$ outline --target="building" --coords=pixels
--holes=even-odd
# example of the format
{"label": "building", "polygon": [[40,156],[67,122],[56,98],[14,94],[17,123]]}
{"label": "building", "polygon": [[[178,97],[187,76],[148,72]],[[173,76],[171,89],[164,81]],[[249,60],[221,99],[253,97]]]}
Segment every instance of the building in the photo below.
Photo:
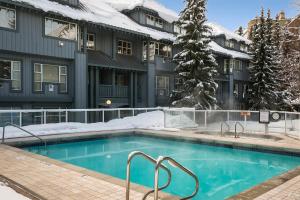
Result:
{"label": "building", "polygon": [[[171,61],[173,56],[178,50],[172,45],[180,29],[173,24],[177,17],[176,13],[152,1],[139,1],[135,4],[130,3],[126,0],[58,0],[54,1],[46,0],[33,1],[29,0],[0,0],[0,109],[71,108],[131,107],[160,106],[169,106],[169,93],[177,83],[174,74],[175,64]],[[210,44],[218,60],[220,74],[217,80],[219,82],[218,97],[219,104],[226,108],[243,108],[246,103],[246,93],[249,81],[248,69],[250,56],[246,53],[250,41],[215,24],[210,24],[213,30],[214,41]]]}
{"label": "building", "polygon": [[[247,29],[244,32],[244,36],[249,39],[251,39],[251,34],[253,30],[254,25],[258,24],[260,21],[259,17],[258,16],[253,19],[249,21]],[[278,13],[278,17],[279,23],[282,27],[285,27],[291,20],[292,19],[286,18],[285,13],[284,11],[280,11],[282,12]]]}

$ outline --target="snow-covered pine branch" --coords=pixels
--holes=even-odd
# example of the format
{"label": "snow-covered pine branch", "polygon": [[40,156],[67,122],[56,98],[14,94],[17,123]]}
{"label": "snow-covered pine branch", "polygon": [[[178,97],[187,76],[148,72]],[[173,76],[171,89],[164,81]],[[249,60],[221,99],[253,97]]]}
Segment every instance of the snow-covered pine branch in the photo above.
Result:
{"label": "snow-covered pine branch", "polygon": [[205,24],[206,20],[206,0],[186,0],[186,7],[182,12],[177,24],[186,31],[182,34],[178,35],[176,43],[181,51],[174,56],[174,60],[177,64],[175,71],[180,84],[176,86],[176,88],[172,93],[171,97],[173,106],[182,107],[194,107],[197,109],[211,109],[215,107],[216,103],[216,96],[217,84],[214,80],[217,73],[216,69],[217,65],[209,45],[211,41],[211,29]]}

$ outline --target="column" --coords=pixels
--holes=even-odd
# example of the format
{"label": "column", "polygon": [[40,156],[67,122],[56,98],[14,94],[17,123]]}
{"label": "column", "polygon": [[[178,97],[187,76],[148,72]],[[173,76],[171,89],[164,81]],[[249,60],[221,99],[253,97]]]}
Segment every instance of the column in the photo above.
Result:
{"label": "column", "polygon": [[83,31],[83,52],[86,53],[87,53],[87,26],[88,25],[84,24]]}
{"label": "column", "polygon": [[130,103],[130,107],[134,107],[134,79],[133,81],[134,77],[134,74],[131,70],[130,75],[130,99],[129,97]]}
{"label": "column", "polygon": [[155,64],[151,61],[150,60],[150,41],[148,38],[147,45],[147,59],[148,63],[147,76],[147,101],[148,107],[154,107],[155,105],[155,70]]}
{"label": "column", "polygon": [[135,78],[134,76],[134,107],[137,107],[138,105],[138,74],[136,71],[134,74]]}

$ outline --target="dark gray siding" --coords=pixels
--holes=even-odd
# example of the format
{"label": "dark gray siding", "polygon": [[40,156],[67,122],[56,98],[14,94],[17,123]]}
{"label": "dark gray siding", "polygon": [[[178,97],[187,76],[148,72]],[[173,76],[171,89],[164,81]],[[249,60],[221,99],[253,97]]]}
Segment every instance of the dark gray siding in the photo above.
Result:
{"label": "dark gray siding", "polygon": [[12,51],[20,53],[25,53],[39,55],[49,56],[61,58],[74,58],[74,51],[76,50],[77,42],[74,41],[62,40],[64,44],[62,48],[58,46],[59,39],[55,38],[45,37],[44,34],[44,17],[37,13],[31,12],[21,9],[17,9],[17,31],[12,31],[0,29],[0,50]]}
{"label": "dark gray siding", "polygon": [[[21,61],[22,79],[22,90],[18,92],[14,92],[10,90],[10,82],[8,81],[3,83],[2,87],[0,89],[0,102],[67,102],[71,103],[73,99],[73,95],[74,91],[73,87],[74,77],[73,63],[69,60],[63,59],[57,59],[45,57],[41,57],[25,55],[20,55],[9,53],[10,54],[4,53],[6,54],[0,52],[0,58],[10,60]],[[63,94],[58,92],[58,86],[54,84],[54,92],[49,92],[47,83],[44,86],[44,91],[40,93],[33,92],[33,67],[34,63],[51,64],[55,64],[64,65],[68,67],[68,94]]]}

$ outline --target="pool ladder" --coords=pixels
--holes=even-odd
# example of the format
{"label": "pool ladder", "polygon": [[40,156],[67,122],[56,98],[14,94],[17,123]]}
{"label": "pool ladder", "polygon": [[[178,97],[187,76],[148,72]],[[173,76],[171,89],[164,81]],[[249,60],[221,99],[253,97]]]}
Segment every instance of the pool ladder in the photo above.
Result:
{"label": "pool ladder", "polygon": [[40,140],[41,142],[42,143],[43,143],[46,149],[47,144],[46,141],[45,141],[38,136],[22,128],[21,127],[11,123],[6,123],[3,128],[2,139],[2,144],[6,143],[5,142],[5,131],[7,126],[11,126],[23,131],[24,132]]}
{"label": "pool ladder", "polygon": [[[195,182],[196,183],[194,192],[189,196],[187,197],[181,198],[181,200],[185,200],[193,198],[198,192],[199,188],[199,181],[196,175],[191,171],[183,166],[172,158],[168,157],[159,156],[157,160],[156,160],[152,157],[142,152],[138,151],[133,151],[135,152],[130,153],[128,157],[127,163],[126,178],[126,200],[129,200],[130,194],[131,163],[134,157],[139,156],[140,156],[151,162],[155,165],[155,176],[154,189],[149,191],[143,196],[142,200],[146,200],[149,195],[153,193],[154,193],[154,200],[158,200],[159,199],[158,192],[162,190],[167,188],[170,184],[172,175],[170,170],[163,164],[164,161],[168,161],[171,166],[177,167],[189,175],[193,178],[194,178]],[[159,172],[160,168],[164,169],[167,172],[168,176],[168,180],[166,184],[161,187],[158,186],[159,180]]]}
{"label": "pool ladder", "polygon": [[[240,137],[238,132],[237,131],[237,126],[239,125],[242,129],[242,133],[244,133],[245,129],[245,127],[239,122],[235,122],[235,133],[234,137],[237,138],[239,138]],[[230,130],[230,125],[226,122],[222,122],[221,125],[221,136],[224,136],[223,126],[225,125],[228,129],[228,133]]]}

